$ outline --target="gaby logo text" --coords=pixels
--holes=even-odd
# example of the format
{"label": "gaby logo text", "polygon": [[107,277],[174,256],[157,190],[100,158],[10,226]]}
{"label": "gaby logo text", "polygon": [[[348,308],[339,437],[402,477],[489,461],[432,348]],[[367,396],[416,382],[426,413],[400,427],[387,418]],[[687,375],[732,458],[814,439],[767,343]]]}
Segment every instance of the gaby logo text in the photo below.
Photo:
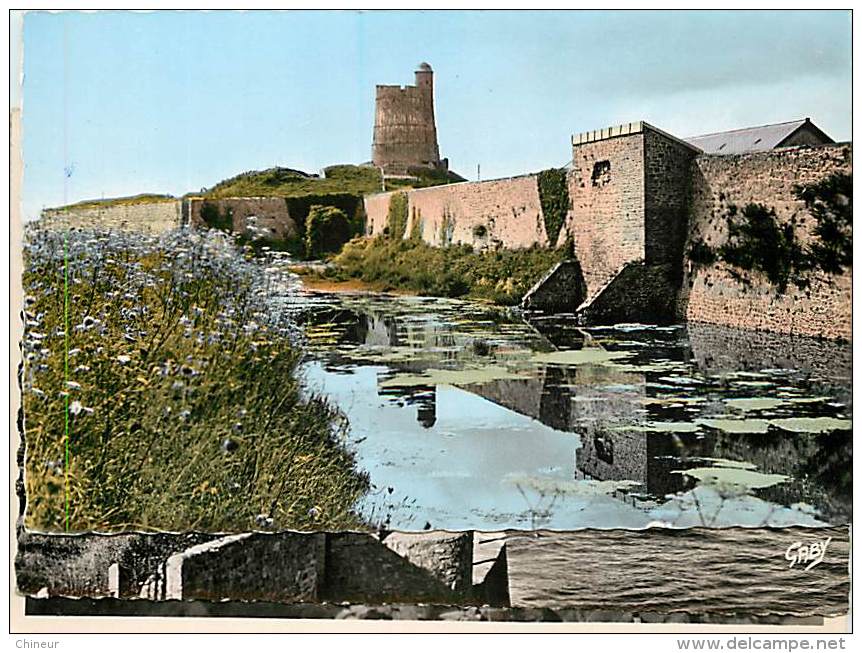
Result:
{"label": "gaby logo text", "polygon": [[800,541],[795,542],[788,547],[785,553],[785,558],[790,562],[789,567],[792,568],[796,565],[803,565],[807,563],[806,570],[809,570],[821,563],[824,559],[827,548],[832,538],[828,536],[825,540],[817,541],[807,544]]}

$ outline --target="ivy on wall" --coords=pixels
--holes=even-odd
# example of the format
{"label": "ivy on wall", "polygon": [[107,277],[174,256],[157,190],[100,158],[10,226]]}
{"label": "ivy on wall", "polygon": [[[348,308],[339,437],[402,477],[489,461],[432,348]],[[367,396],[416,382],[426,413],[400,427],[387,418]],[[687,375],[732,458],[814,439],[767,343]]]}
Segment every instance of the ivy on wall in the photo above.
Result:
{"label": "ivy on wall", "polygon": [[828,274],[839,274],[852,265],[852,175],[837,172],[816,183],[793,188],[795,198],[803,201],[816,222],[813,232],[814,237],[808,245],[804,245],[797,236],[795,219],[780,225],[774,209],[758,203],[750,203],[740,210],[734,205],[728,206],[725,217],[728,227],[728,240],[716,249],[698,238],[688,249],[687,257],[695,266],[704,266],[720,261],[732,266],[731,274],[741,281],[747,281],[738,271],[753,271],[763,273],[779,292],[785,292],[790,282],[802,290],[810,285],[809,272],[819,270]]}
{"label": "ivy on wall", "polygon": [[808,210],[817,221],[814,230],[817,240],[810,246],[810,255],[814,264],[825,272],[837,274],[852,265],[852,175],[837,172],[816,183],[805,186],[798,186],[793,190],[796,197],[804,202]]}
{"label": "ivy on wall", "polygon": [[391,239],[403,239],[405,235],[408,218],[408,199],[407,194],[402,192],[391,195],[387,217],[387,223],[386,232]]}
{"label": "ivy on wall", "polygon": [[552,168],[538,172],[537,179],[539,195],[545,228],[551,248],[556,245],[562,227],[570,207],[567,179],[567,170],[558,168]]}
{"label": "ivy on wall", "polygon": [[424,230],[424,225],[420,210],[414,207],[411,224],[410,235],[410,239],[416,241],[421,240]]}
{"label": "ivy on wall", "polygon": [[444,208],[444,212],[441,221],[438,238],[440,246],[447,247],[451,244],[454,233],[454,228],[455,224],[451,215]]}
{"label": "ivy on wall", "polygon": [[201,205],[200,216],[204,223],[210,228],[217,229],[229,232],[233,231],[233,216],[232,209],[228,208],[222,213],[217,204],[206,201]]}
{"label": "ivy on wall", "polygon": [[784,292],[791,281],[798,287],[803,288],[808,284],[803,274],[808,268],[803,248],[796,236],[795,225],[791,223],[778,224],[774,208],[752,203],[744,207],[739,215],[728,220],[729,239],[719,249],[719,259],[740,270],[763,272],[779,292]]}

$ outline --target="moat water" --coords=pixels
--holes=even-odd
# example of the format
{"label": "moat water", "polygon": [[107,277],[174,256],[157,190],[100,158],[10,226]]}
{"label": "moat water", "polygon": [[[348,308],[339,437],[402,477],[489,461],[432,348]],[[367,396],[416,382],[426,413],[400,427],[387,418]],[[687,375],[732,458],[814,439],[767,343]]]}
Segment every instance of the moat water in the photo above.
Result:
{"label": "moat water", "polygon": [[569,317],[527,319],[516,311],[462,301],[413,297],[304,293],[295,308],[311,349],[304,371],[309,390],[327,397],[344,412],[350,423],[347,447],[355,453],[359,467],[368,472],[374,488],[358,509],[377,526],[394,529],[618,528],[845,524],[851,520],[852,462],[850,345],[694,325],[661,327],[638,325],[581,328]]}

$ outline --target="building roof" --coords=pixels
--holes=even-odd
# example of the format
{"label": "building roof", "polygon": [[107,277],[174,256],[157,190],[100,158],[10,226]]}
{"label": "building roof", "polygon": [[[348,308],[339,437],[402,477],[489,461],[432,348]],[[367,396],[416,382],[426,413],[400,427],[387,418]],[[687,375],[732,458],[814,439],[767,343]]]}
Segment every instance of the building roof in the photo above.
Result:
{"label": "building roof", "polygon": [[699,148],[708,154],[717,154],[728,155],[771,150],[778,147],[792,135],[806,125],[822,135],[824,142],[834,142],[830,138],[812,123],[809,118],[768,125],[745,128],[686,138],[685,140]]}
{"label": "building roof", "polygon": [[432,68],[427,62],[423,62],[419,64],[417,68],[417,72],[422,71],[428,72],[432,72]]}

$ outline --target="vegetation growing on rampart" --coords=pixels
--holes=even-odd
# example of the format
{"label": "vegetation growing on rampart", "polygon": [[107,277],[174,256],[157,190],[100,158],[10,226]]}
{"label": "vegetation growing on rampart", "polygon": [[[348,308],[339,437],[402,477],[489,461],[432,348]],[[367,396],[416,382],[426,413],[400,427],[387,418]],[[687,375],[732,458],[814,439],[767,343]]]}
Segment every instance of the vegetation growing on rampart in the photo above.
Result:
{"label": "vegetation growing on rampart", "polygon": [[311,207],[305,223],[305,254],[308,259],[318,258],[327,254],[338,252],[353,234],[351,225],[346,214],[337,207],[316,205]]}
{"label": "vegetation growing on rampart", "polygon": [[389,238],[397,240],[403,239],[405,235],[408,218],[408,195],[404,192],[399,192],[393,194],[390,198],[387,216],[387,223],[384,232]]}
{"label": "vegetation growing on rampart", "polygon": [[778,221],[774,208],[753,202],[740,209],[734,205],[728,206],[726,216],[728,235],[726,242],[717,247],[710,246],[701,239],[695,240],[688,249],[687,258],[698,267],[721,261],[730,267],[731,274],[744,283],[750,282],[744,272],[762,273],[779,292],[784,293],[790,283],[803,290],[810,285],[810,272],[817,271],[832,274],[839,274],[852,265],[852,175],[837,173],[812,184],[794,187],[794,196],[803,202],[815,221],[811,238],[806,242],[801,238],[795,218],[785,222]]}
{"label": "vegetation growing on rampart", "polygon": [[538,173],[537,180],[539,195],[543,216],[545,229],[549,239],[549,244],[552,248],[557,245],[558,238],[570,207],[570,200],[567,181],[567,173],[565,169],[551,168]]}
{"label": "vegetation growing on rampart", "polygon": [[143,193],[132,196],[94,200],[86,200],[77,203],[56,208],[55,210],[67,211],[106,208],[117,206],[162,203],[177,201],[178,198],[165,194]]}

